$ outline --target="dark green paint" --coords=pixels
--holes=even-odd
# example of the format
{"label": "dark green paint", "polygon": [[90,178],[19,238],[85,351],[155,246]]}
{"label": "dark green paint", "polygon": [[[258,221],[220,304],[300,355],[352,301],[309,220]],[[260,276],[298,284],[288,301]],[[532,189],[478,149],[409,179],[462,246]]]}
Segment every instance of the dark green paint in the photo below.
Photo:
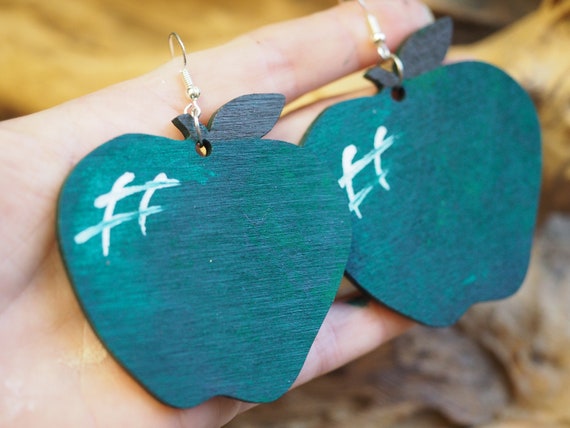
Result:
{"label": "dark green paint", "polygon": [[[352,213],[353,241],[346,273],[370,295],[403,314],[428,325],[441,326],[453,323],[475,302],[506,297],[518,289],[526,274],[535,222],[540,184],[541,162],[540,132],[535,110],[529,97],[520,86],[501,70],[483,63],[467,62],[440,68],[405,82],[406,98],[401,102],[394,101],[387,90],[374,96],[351,100],[330,107],[315,121],[305,136],[303,144],[317,155],[326,159],[338,180],[343,176],[341,161],[343,149],[351,143],[357,146],[356,161],[373,149],[374,136],[378,127],[385,126],[395,143],[382,154],[381,163],[391,190],[376,185],[360,206],[362,220]],[[355,192],[377,179],[371,163],[355,178]]]}
{"label": "dark green paint", "polygon": [[[199,157],[194,151],[194,141],[177,141],[151,135],[129,134],[109,141],[84,158],[70,174],[60,194],[58,220],[59,242],[68,272],[86,316],[109,351],[146,389],[163,402],[176,407],[191,407],[219,394],[251,402],[270,402],[286,392],[295,380],[333,300],[344,271],[350,246],[350,223],[343,196],[328,169],[309,151],[284,142],[253,139],[232,140],[214,145],[210,157]],[[136,175],[131,185],[141,185],[161,173],[180,181],[180,185],[155,191],[149,206],[161,206],[162,212],[147,216],[145,237],[136,219],[112,228],[109,255],[103,256],[101,234],[80,245],[73,240],[79,232],[102,221],[103,210],[93,207],[94,198],[109,192],[115,180],[127,171]],[[117,202],[115,214],[138,210],[142,192]]]}

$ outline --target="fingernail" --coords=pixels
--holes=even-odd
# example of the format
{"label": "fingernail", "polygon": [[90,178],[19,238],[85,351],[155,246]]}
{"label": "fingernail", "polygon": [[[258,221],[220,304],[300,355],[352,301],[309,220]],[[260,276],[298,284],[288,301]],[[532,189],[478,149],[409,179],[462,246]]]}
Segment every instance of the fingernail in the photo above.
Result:
{"label": "fingernail", "polygon": [[421,5],[423,9],[423,17],[427,23],[431,23],[435,21],[435,18],[433,13],[429,7],[423,3],[421,3]]}

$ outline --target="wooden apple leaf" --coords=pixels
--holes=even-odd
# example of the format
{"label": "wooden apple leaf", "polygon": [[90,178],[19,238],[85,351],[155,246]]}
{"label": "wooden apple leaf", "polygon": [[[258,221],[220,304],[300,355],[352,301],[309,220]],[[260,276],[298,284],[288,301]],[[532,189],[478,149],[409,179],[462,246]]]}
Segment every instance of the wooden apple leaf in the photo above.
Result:
{"label": "wooden apple leaf", "polygon": [[[451,43],[451,39],[453,28],[452,18],[446,17],[438,20],[432,24],[412,34],[401,46],[397,54],[402,62],[404,69],[404,79],[412,78],[424,73],[432,70],[440,66],[444,58]],[[379,66],[377,66],[367,71],[365,77],[375,83],[380,89],[383,87],[394,87],[401,83],[396,73]]]}
{"label": "wooden apple leaf", "polygon": [[[198,136],[196,132],[194,120],[191,115],[187,113],[180,115],[173,119],[172,122],[180,131],[183,135],[185,139],[189,139],[194,141],[198,141]],[[202,137],[209,140],[209,131],[204,125],[200,124],[201,131]]]}
{"label": "wooden apple leaf", "polygon": [[209,139],[212,143],[217,140],[232,140],[237,139],[260,138],[270,131],[278,120],[285,103],[285,97],[281,94],[269,93],[267,94],[249,94],[238,97],[230,101],[224,105],[213,115],[208,124],[209,134]]}
{"label": "wooden apple leaf", "polygon": [[412,34],[403,44],[398,51],[398,55],[404,66],[404,78],[408,79],[432,70],[440,66],[451,44],[451,40],[453,29],[453,23],[450,17],[444,17],[436,21],[432,24]]}
{"label": "wooden apple leaf", "polygon": [[400,82],[398,76],[393,72],[379,66],[375,66],[367,71],[365,74],[365,78],[373,82],[378,88],[380,91],[384,86],[389,88],[397,86]]}
{"label": "wooden apple leaf", "polygon": [[[285,104],[285,98],[282,94],[269,93],[265,94],[250,94],[237,97],[224,105],[213,114],[207,126],[200,125],[203,138],[211,142],[241,139],[261,138],[271,130],[277,121]],[[186,139],[197,141],[198,139],[193,118],[188,114],[182,114],[173,119],[172,123],[179,129]]]}

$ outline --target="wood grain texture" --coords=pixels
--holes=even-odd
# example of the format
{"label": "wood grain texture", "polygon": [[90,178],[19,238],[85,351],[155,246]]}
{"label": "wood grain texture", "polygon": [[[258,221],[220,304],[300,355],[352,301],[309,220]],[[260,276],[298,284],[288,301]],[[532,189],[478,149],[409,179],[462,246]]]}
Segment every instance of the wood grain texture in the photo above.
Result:
{"label": "wood grain texture", "polygon": [[[412,34],[400,47],[397,54],[403,65],[403,75],[404,79],[409,79],[432,70],[439,67],[443,61],[450,46],[453,30],[453,24],[451,19],[447,17],[441,18],[432,24]],[[401,84],[400,80],[397,74],[380,66],[377,66],[367,71],[365,77],[375,83],[379,88],[386,87],[393,87]]]}
{"label": "wood grain texture", "polygon": [[[129,0],[118,2],[96,0],[47,2],[7,0],[0,16],[0,31],[5,42],[0,48],[4,60],[0,114],[6,117],[41,109],[104,86],[139,74],[170,58],[163,36],[174,29],[189,41],[191,51],[224,42],[233,36],[266,23],[308,13],[330,6],[330,1],[307,2],[280,0],[270,2],[217,0],[213,2],[199,2],[195,0],[175,0],[168,3],[154,0],[142,4]],[[510,423],[492,425],[510,427],[567,426],[568,367],[558,361],[569,355],[569,344],[560,340],[560,327],[570,325],[565,318],[570,312],[567,298],[561,298],[560,292],[568,288],[568,278],[559,278],[559,268],[567,267],[568,247],[553,253],[551,244],[543,248],[548,257],[556,256],[559,261],[549,275],[560,280],[557,286],[545,287],[541,278],[532,288],[529,298],[501,301],[496,304],[492,313],[481,311],[462,325],[472,324],[472,332],[495,346],[504,366],[513,377],[505,386],[511,391],[513,382],[526,386],[525,394],[509,396],[519,410],[507,409],[502,413],[494,411],[497,421],[509,419]],[[568,122],[565,115],[570,85],[567,49],[570,19],[563,0],[558,7],[545,8],[479,44],[452,51],[456,58],[476,58],[495,63],[516,77],[532,94],[539,107],[543,127],[546,154],[545,167],[547,190],[545,200],[551,210],[553,201],[558,209],[570,207],[570,175],[564,169],[568,156]],[[430,414],[418,413],[411,423],[406,417],[406,408],[399,404],[386,407],[377,404],[382,400],[393,396],[406,386],[406,379],[393,377],[381,388],[355,383],[348,394],[343,382],[355,376],[353,366],[349,366],[319,381],[313,382],[286,395],[285,399],[270,405],[259,406],[241,416],[245,421],[236,421],[235,427],[323,427],[450,427],[450,422],[429,423]],[[472,14],[486,14],[479,22],[502,25],[532,8],[522,9],[521,5],[539,4],[538,0],[515,0],[437,1],[427,0],[429,5],[446,4],[455,9],[439,8],[435,11],[454,15],[457,24],[456,33],[466,33],[474,41],[480,27],[463,26],[462,19],[470,20]],[[311,100],[363,88],[363,78],[359,75],[330,89],[311,95]],[[370,365],[362,368],[361,378],[377,378],[380,369],[372,363],[383,365],[384,353],[371,354]],[[544,377],[544,358],[531,358],[535,349],[543,350],[546,337],[552,345],[546,360],[550,365],[550,375]],[[407,365],[426,360],[424,353],[415,357],[406,354],[401,357]],[[520,352],[525,352],[523,361],[536,363],[534,370],[520,369]],[[443,354],[454,345],[442,340],[438,348]],[[462,370],[480,373],[484,371],[478,363]],[[469,402],[475,406],[484,395],[482,391]],[[192,16],[197,9],[200,14],[199,25],[187,25],[196,22]],[[468,386],[456,397],[472,393],[472,386]],[[502,14],[507,4],[516,14]],[[545,395],[543,387],[548,384],[554,389]],[[428,388],[434,380],[426,378],[424,388]],[[437,349],[433,348],[432,358],[438,358]],[[528,350],[521,351],[521,339]],[[41,52],[41,60],[31,52]],[[543,297],[537,300],[535,292],[539,292]],[[530,331],[527,326],[539,329]]]}
{"label": "wood grain texture", "polygon": [[474,45],[455,47],[452,51],[453,56],[461,58],[475,57],[505,69],[530,92],[538,110],[543,131],[543,154],[544,158],[543,183],[541,198],[542,217],[545,219],[548,214],[559,211],[570,212],[570,120],[568,114],[568,107],[570,100],[570,55],[562,54],[570,44],[570,2],[562,0],[548,0],[543,2],[539,9],[513,25]]}
{"label": "wood grain texture", "polygon": [[[484,63],[466,62],[437,69],[405,82],[407,96],[403,102],[395,102],[385,90],[378,95],[344,102],[329,108],[312,124],[303,141],[306,147],[327,160],[340,184],[352,175],[353,197],[346,186],[347,203],[353,202],[353,245],[346,271],[365,291],[390,307],[420,322],[434,326],[452,324],[472,303],[508,296],[518,289],[526,273],[535,221],[540,183],[541,161],[540,133],[535,110],[530,99],[521,87],[502,71]],[[354,156],[343,168],[343,160],[351,149]],[[382,155],[375,160],[374,153]]]}
{"label": "wood grain texture", "polygon": [[453,29],[453,21],[448,17],[438,19],[435,23],[412,34],[402,45],[398,50],[398,54],[400,58],[405,65],[404,72],[404,78],[409,79],[415,77],[439,67],[442,63],[451,44]]}
{"label": "wood grain texture", "polygon": [[[238,97],[228,102],[213,114],[207,126],[201,126],[202,137],[213,143],[226,140],[253,138],[260,138],[267,134],[275,125],[285,104],[285,97],[281,94],[269,94],[249,94]],[[175,118],[172,122],[182,133],[186,139],[197,141],[198,139],[193,118],[186,113]]]}
{"label": "wood grain texture", "polygon": [[[161,401],[175,407],[191,407],[219,394],[247,401],[260,402],[273,401],[288,390],[296,378],[339,286],[350,248],[350,223],[343,196],[327,168],[309,151],[284,142],[246,138],[215,145],[210,156],[201,158],[194,151],[194,143],[141,134],[128,134],[105,143],[82,160],[67,179],[60,196],[58,219],[59,242],[68,272],[80,302],[91,324],[112,355],[150,392]],[[114,188],[118,194],[117,179],[129,171],[132,179],[105,225],[99,224],[110,204],[100,198]],[[109,244],[105,255],[104,227],[85,240],[86,231],[97,225],[109,227]],[[167,179],[178,180],[165,187]]]}

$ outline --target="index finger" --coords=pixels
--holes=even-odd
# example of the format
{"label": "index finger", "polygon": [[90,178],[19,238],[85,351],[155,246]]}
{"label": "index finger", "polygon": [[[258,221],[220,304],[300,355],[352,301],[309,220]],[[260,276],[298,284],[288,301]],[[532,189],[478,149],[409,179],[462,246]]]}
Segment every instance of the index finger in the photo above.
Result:
{"label": "index finger", "polygon": [[[15,258],[32,260],[31,266],[41,259],[37,245],[19,246],[19,236],[26,236],[46,223],[46,213],[53,215],[56,196],[65,178],[74,165],[97,146],[123,133],[143,133],[181,138],[169,120],[181,113],[186,102],[179,76],[180,62],[178,58],[148,74],[36,114],[0,124],[1,139],[4,144],[0,159],[1,182],[10,205],[4,209],[18,219],[17,225],[0,229],[0,235],[13,238],[14,243],[6,246],[5,253]],[[200,99],[204,121],[225,102],[244,93],[277,92],[285,94],[289,101],[349,73],[373,63],[377,60],[377,53],[369,38],[366,22],[357,2],[349,2],[311,16],[262,28],[222,46],[190,55],[189,66],[194,82],[201,88],[203,95]],[[430,21],[432,14],[417,0],[369,0],[370,11],[377,16],[392,47],[398,44],[406,35]],[[20,216],[31,196],[34,201],[34,210]],[[41,183],[42,197],[38,197],[38,183]]]}
{"label": "index finger", "polygon": [[[287,22],[268,26],[240,37],[214,51],[200,52],[189,56],[190,70],[197,85],[201,87],[203,95],[201,102],[207,116],[221,105],[233,98],[244,93],[275,92],[284,94],[289,101],[350,73],[370,65],[379,59],[370,35],[363,11],[355,0],[313,15]],[[430,10],[419,1],[377,0],[369,2],[371,11],[378,19],[387,36],[387,41],[391,48],[399,45],[403,38],[433,19]],[[168,85],[173,102],[172,107],[179,109],[185,103],[180,98],[180,84]],[[156,71],[163,78],[172,73],[172,63]]]}
{"label": "index finger", "polygon": [[[350,73],[374,63],[379,58],[371,41],[363,11],[354,0],[306,17],[282,23],[270,25],[240,37],[222,46],[189,54],[189,70],[196,85],[201,88],[200,105],[203,113],[202,120],[206,121],[215,110],[231,99],[246,93],[276,92],[284,94],[289,101]],[[171,119],[181,113],[187,101],[178,74],[182,62],[178,57],[149,74],[82,98],[83,104],[74,103],[65,113],[70,119],[81,118],[86,113],[96,117],[98,123],[76,120],[82,135],[82,145],[73,144],[73,149],[79,150],[78,155],[83,156],[96,145],[121,133],[132,132],[147,133],[178,137],[178,133],[170,124]],[[432,18],[428,8],[416,0],[368,0],[369,8],[378,19],[392,48],[400,43],[405,36],[428,23]],[[61,142],[61,128],[57,128],[55,118],[50,118],[51,128],[42,132],[42,138],[51,137]],[[100,126],[107,123],[111,126]]]}

